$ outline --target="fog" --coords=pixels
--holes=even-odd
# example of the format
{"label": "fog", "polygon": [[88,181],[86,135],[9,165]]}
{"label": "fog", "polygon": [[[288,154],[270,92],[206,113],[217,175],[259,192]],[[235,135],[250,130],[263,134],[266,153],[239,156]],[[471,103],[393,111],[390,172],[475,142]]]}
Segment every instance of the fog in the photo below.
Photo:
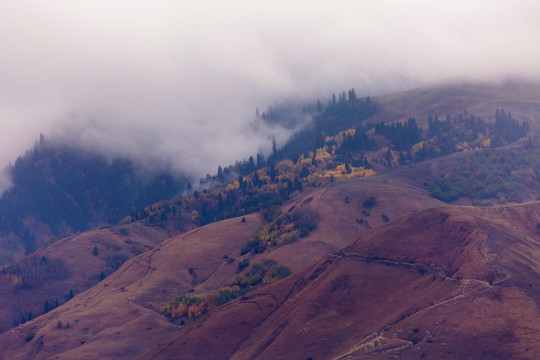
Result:
{"label": "fog", "polygon": [[295,1],[129,1],[8,0],[0,2],[0,148],[0,167],[13,161],[39,138],[39,134],[103,152],[112,156],[128,156],[150,164],[169,161],[175,170],[198,177],[269,147],[273,135],[281,142],[289,135],[282,128],[254,132],[255,108],[262,110],[284,101],[325,100],[334,92],[355,88],[357,95],[375,95],[449,81],[482,82],[540,78],[540,3],[536,1]]}

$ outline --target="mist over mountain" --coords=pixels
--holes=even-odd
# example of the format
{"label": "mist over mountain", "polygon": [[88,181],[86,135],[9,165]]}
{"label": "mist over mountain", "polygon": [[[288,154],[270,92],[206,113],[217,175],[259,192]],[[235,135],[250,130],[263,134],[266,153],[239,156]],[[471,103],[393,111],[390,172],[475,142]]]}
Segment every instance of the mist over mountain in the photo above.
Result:
{"label": "mist over mountain", "polygon": [[249,126],[255,119],[255,107],[262,111],[286,100],[303,101],[326,97],[333,92],[354,88],[359,96],[376,95],[444,81],[502,81],[513,78],[538,80],[540,52],[536,43],[540,32],[537,20],[540,5],[533,1],[495,1],[434,3],[429,1],[328,2],[275,2],[264,4],[235,1],[224,4],[215,0],[194,3],[127,1],[42,2],[29,0],[20,2],[3,2],[0,6],[0,41],[3,45],[3,55],[0,61],[0,118],[2,122],[0,164],[6,165],[31,146],[40,133],[100,151],[110,156],[125,156],[148,163],[164,158],[179,172],[192,174],[195,178],[215,170],[219,166],[270,149],[272,137],[283,141],[289,134],[279,129],[254,133]]}
{"label": "mist over mountain", "polygon": [[[137,180],[138,167],[128,159],[112,159],[90,151],[49,144],[45,136],[12,166],[14,185],[0,200],[1,208],[3,261],[17,259],[1,266],[0,359],[65,357],[70,358],[175,358],[189,350],[189,358],[227,358],[246,349],[249,358],[274,358],[276,353],[308,358],[315,352],[326,358],[374,358],[389,351],[397,356],[493,359],[493,354],[536,359],[539,343],[528,335],[537,333],[538,315],[537,267],[538,201],[540,194],[540,138],[538,132],[540,85],[509,83],[499,85],[461,85],[420,89],[379,97],[358,97],[354,89],[338,92],[325,101],[313,101],[316,108],[276,107],[259,114],[258,122],[292,129],[302,123],[306,115],[313,118],[282,146],[274,145],[268,157],[258,155],[222,168],[202,180],[203,189],[193,189],[183,196],[174,196],[174,178],[162,176]],[[92,226],[98,218],[114,222],[85,232],[73,233],[77,226]],[[119,220],[123,205],[147,203]],[[72,235],[59,239],[52,234],[59,230],[71,230]],[[150,205],[146,189],[154,190],[157,202]]]}
{"label": "mist over mountain", "polygon": [[252,2],[246,1],[106,1],[25,0],[0,2],[0,170],[0,266],[0,359],[177,359],[282,358],[321,359],[444,358],[455,359],[540,358],[540,242],[540,22],[540,2],[531,0],[494,0],[438,2],[424,0]]}
{"label": "mist over mountain", "polygon": [[43,137],[35,145],[6,169],[12,183],[11,187],[0,196],[0,263],[4,264],[22,253],[21,249],[29,253],[62,237],[101,226],[109,226],[160,200],[169,199],[184,192],[189,181],[187,177],[175,174],[166,168],[155,167],[152,171],[139,166],[129,159],[123,158],[108,159],[99,153],[52,142]]}

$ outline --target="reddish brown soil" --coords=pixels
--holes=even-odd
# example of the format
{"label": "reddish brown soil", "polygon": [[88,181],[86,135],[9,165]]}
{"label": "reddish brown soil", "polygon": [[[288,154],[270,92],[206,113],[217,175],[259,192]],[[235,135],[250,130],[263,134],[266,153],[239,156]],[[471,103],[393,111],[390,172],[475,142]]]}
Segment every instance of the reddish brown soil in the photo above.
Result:
{"label": "reddish brown soil", "polygon": [[[0,333],[13,327],[17,317],[21,315],[27,316],[29,312],[36,316],[43,314],[45,301],[48,301],[51,306],[57,301],[61,304],[65,302],[70,290],[75,294],[79,293],[97,284],[100,280],[100,274],[106,267],[107,257],[118,255],[127,259],[153,248],[162,241],[170,236],[170,232],[163,228],[146,226],[141,223],[134,223],[103,230],[94,230],[60,240],[35,252],[31,256],[40,259],[44,257],[48,263],[60,263],[62,269],[60,274],[51,273],[42,275],[39,270],[31,269],[40,282],[30,287],[15,286],[6,273],[0,273],[0,329]],[[24,262],[27,259],[23,258],[5,266],[6,269]],[[98,256],[93,255],[94,246],[98,248]]]}
{"label": "reddish brown soil", "polygon": [[465,208],[442,208],[411,215],[361,236],[354,245],[281,282],[248,295],[205,316],[142,358],[147,359],[174,359],[180,356],[191,359],[308,359],[417,359],[421,358],[438,359],[536,359],[540,357],[540,290],[540,245],[535,225],[539,220],[540,204],[491,209]]}
{"label": "reddish brown soil", "polygon": [[[215,291],[237,274],[238,262],[247,257],[251,263],[273,260],[296,271],[350,244],[362,233],[383,224],[382,213],[392,220],[414,211],[441,204],[436,200],[429,198],[425,191],[388,179],[374,177],[348,181],[304,195],[284,205],[283,211],[305,207],[310,207],[319,212],[321,219],[316,230],[307,237],[286,246],[272,248],[261,254],[240,256],[240,250],[261,224],[260,214],[246,215],[246,223],[236,218],[198,228],[167,240],[155,248],[130,260],[116,272],[96,286],[49,313],[0,336],[0,358],[12,358],[18,355],[23,357],[31,355],[38,359],[54,355],[66,358],[133,358],[134,354],[142,354],[180,329],[156,313],[171,298],[185,293],[206,294]],[[368,193],[376,195],[377,205],[370,209],[367,217],[363,203]],[[57,321],[70,322],[70,329],[57,329]],[[28,342],[24,341],[30,332],[36,332],[35,338]],[[80,251],[91,252],[91,246]]]}

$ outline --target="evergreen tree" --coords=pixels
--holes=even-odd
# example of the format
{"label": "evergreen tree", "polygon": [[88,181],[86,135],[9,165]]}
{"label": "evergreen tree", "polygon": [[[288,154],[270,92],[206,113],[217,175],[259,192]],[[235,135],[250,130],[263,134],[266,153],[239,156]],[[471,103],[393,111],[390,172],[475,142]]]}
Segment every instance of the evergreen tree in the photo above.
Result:
{"label": "evergreen tree", "polygon": [[265,163],[263,155],[261,153],[257,153],[257,168],[259,168],[259,169],[265,166]]}

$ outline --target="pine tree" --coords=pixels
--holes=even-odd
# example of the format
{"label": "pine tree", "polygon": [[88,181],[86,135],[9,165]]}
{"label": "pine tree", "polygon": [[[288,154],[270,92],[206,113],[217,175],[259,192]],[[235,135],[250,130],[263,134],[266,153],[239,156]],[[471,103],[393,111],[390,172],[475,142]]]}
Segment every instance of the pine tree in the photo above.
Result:
{"label": "pine tree", "polygon": [[217,175],[218,179],[220,182],[224,182],[225,180],[225,178],[222,167],[220,166],[218,166],[218,170]]}

